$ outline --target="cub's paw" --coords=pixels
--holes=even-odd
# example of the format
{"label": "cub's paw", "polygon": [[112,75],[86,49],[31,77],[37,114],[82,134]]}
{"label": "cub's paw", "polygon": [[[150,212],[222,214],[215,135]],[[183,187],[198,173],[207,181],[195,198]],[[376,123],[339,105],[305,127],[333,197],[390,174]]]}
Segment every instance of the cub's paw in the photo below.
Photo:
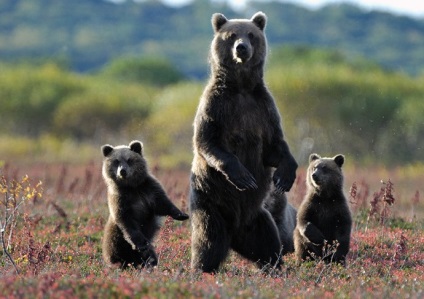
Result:
{"label": "cub's paw", "polygon": [[141,259],[142,257],[142,265],[149,268],[152,267],[157,266],[158,262],[158,259],[156,254],[152,247],[143,251],[142,254]]}
{"label": "cub's paw", "polygon": [[138,244],[135,249],[134,247],[133,250],[137,250],[138,252],[142,253],[150,249],[151,247],[149,243],[148,242],[144,242],[146,243]]}
{"label": "cub's paw", "polygon": [[189,219],[189,215],[186,214],[182,212],[179,213],[175,215],[172,215],[172,218],[176,220],[183,221]]}

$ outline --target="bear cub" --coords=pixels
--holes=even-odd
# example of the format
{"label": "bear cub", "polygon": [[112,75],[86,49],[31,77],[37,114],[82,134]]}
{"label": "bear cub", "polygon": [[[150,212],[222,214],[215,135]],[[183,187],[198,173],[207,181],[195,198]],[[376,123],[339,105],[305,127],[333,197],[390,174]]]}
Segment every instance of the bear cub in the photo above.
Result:
{"label": "bear cub", "polygon": [[346,198],[343,193],[343,176],[341,168],[344,162],[344,155],[337,155],[332,158],[322,158],[316,154],[311,154],[309,158],[309,166],[307,172],[307,186],[308,190],[306,195],[298,210],[297,221],[297,225],[294,233],[295,253],[298,265],[303,260],[310,258],[321,258],[326,262],[336,262],[345,265],[346,256],[349,250],[352,221],[351,215]]}
{"label": "bear cub", "polygon": [[159,217],[168,215],[175,219],[180,221],[188,219],[188,215],[182,212],[173,204],[156,178],[150,174],[143,153],[143,144],[139,141],[132,141],[128,146],[122,145],[114,147],[107,144],[100,147],[104,157],[102,172],[104,180],[107,186],[108,196],[109,217],[105,227],[102,247],[104,260],[108,265],[117,264],[124,268],[130,265],[136,267],[153,266],[157,265],[157,256],[151,244],[156,232],[159,228]]}
{"label": "bear cub", "polygon": [[288,202],[286,194],[283,192],[279,192],[274,188],[267,197],[264,202],[264,206],[271,214],[274,220],[277,227],[281,243],[282,248],[281,253],[283,255],[294,252],[293,234],[296,224],[297,210]]}

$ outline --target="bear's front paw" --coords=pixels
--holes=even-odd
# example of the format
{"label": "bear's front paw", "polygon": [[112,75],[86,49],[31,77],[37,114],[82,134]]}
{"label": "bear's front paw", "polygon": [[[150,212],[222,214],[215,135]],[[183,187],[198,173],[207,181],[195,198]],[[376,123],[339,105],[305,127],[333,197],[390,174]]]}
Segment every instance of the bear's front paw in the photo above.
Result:
{"label": "bear's front paw", "polygon": [[287,163],[281,163],[275,171],[273,177],[273,181],[277,191],[283,193],[281,192],[286,192],[290,191],[290,190],[293,185],[296,178],[296,174],[297,164],[295,160],[294,159],[290,159]]}
{"label": "bear's front paw", "polygon": [[257,189],[258,187],[255,179],[251,173],[246,170],[246,172],[239,176],[233,178],[229,178],[230,183],[231,183],[240,191],[244,191],[250,189]]}
{"label": "bear's front paw", "polygon": [[274,175],[273,179],[275,187],[277,192],[282,193],[290,191],[291,188],[294,182],[294,179],[290,179],[281,178],[275,175]]}
{"label": "bear's front paw", "polygon": [[228,163],[223,171],[224,175],[229,182],[233,185],[240,191],[244,191],[248,189],[256,189],[258,188],[256,180],[252,174],[238,161],[232,161]]}
{"label": "bear's front paw", "polygon": [[172,216],[173,219],[181,221],[187,220],[189,217],[188,215],[182,212],[178,214]]}

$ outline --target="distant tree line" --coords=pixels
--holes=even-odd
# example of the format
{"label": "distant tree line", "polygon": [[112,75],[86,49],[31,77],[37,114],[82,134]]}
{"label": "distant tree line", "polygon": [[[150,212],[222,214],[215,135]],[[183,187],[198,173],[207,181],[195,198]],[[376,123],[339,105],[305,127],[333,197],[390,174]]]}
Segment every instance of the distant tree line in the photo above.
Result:
{"label": "distant tree line", "polygon": [[67,64],[75,71],[91,71],[100,69],[109,61],[122,56],[164,56],[177,66],[178,71],[192,78],[204,78],[207,74],[207,54],[212,34],[210,22],[211,14],[219,11],[230,17],[250,17],[257,10],[262,10],[270,17],[266,31],[271,46],[284,45],[301,45],[337,49],[345,53],[350,57],[363,56],[376,61],[385,67],[416,75],[422,72],[424,64],[424,20],[408,18],[375,11],[364,11],[352,5],[329,5],[317,10],[309,10],[296,5],[278,2],[260,2],[250,1],[245,11],[236,13],[226,6],[225,2],[193,1],[188,5],[177,8],[167,6],[156,0],[149,0],[140,2],[128,1],[118,4],[101,0],[80,0],[68,1],[46,0],[1,0],[0,5],[0,57],[4,60],[13,61],[27,59],[54,58]]}

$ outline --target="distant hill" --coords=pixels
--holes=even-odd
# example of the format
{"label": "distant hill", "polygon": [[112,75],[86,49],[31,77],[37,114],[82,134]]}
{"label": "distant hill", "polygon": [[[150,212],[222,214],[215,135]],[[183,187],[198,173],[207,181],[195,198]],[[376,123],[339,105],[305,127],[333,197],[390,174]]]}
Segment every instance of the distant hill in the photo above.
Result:
{"label": "distant hill", "polygon": [[296,5],[277,2],[252,2],[249,8],[241,15],[234,12],[227,6],[207,1],[195,1],[191,4],[180,8],[169,7],[156,0],[146,1],[139,3],[129,1],[119,4],[98,0],[1,0],[0,5],[0,60],[11,61],[25,59],[54,59],[66,61],[72,69],[80,71],[94,71],[105,65],[110,60],[124,55],[162,56],[171,60],[183,73],[195,78],[204,78],[208,72],[207,56],[212,33],[210,22],[211,14],[215,12],[223,12],[228,17],[250,17],[256,10],[262,10],[269,16],[269,22],[266,30],[270,46],[293,44],[337,49],[352,57],[361,56],[374,60],[389,69],[400,70],[413,75],[421,73],[424,68],[424,20],[398,16],[376,11],[365,11],[351,5],[329,5],[317,10],[310,10]]}

